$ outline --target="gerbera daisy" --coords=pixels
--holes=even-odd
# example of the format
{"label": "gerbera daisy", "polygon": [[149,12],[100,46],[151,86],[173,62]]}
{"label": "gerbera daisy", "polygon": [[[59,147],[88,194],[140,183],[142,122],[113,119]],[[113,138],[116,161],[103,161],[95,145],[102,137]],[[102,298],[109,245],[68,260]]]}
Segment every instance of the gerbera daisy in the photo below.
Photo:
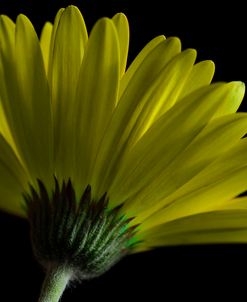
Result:
{"label": "gerbera daisy", "polygon": [[235,197],[247,189],[247,140],[243,138],[247,131],[247,113],[236,113],[244,94],[244,83],[238,82],[211,84],[215,65],[210,61],[195,63],[196,51],[192,49],[181,51],[180,39],[158,36],[146,45],[126,71],[126,65],[129,41],[129,29],[126,17],[121,13],[110,18],[101,18],[93,28],[89,37],[80,11],[74,6],[59,10],[53,25],[46,22],[39,40],[31,23],[25,15],[19,15],[15,24],[6,16],[0,17],[0,197],[0,205],[3,210],[27,218],[30,222],[32,243],[35,256],[44,267],[47,273],[39,301],[58,301],[69,281],[99,276],[127,254],[144,251],[155,247],[176,244],[235,242],[247,242],[247,200]]}

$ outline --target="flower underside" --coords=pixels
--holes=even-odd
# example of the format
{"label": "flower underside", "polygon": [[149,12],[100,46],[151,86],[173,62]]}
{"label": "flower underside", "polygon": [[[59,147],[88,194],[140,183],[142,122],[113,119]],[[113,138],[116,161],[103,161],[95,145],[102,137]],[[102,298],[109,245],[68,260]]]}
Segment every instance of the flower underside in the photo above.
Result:
{"label": "flower underside", "polygon": [[[110,18],[101,18],[88,33],[82,14],[76,6],[70,6],[59,10],[53,23],[47,22],[43,27],[40,39],[29,19],[21,13],[14,22],[6,16],[0,15],[0,209],[29,219],[33,249],[36,257],[46,270],[46,275],[38,302],[58,302],[69,281],[98,277],[128,253],[137,253],[164,246],[192,244],[247,243],[247,197],[237,197],[247,190],[247,113],[237,112],[244,97],[245,86],[242,82],[212,83],[215,67],[211,60],[197,62],[197,52],[193,49],[183,50],[180,39],[172,37],[157,36],[148,43],[128,66],[129,31],[128,20],[124,14],[119,13]],[[25,202],[25,213],[22,206],[23,195]]]}
{"label": "flower underside", "polygon": [[121,206],[111,209],[107,206],[109,200],[106,193],[97,201],[91,198],[91,186],[87,186],[79,201],[76,200],[76,195],[71,180],[63,181],[61,188],[55,177],[55,188],[50,197],[43,183],[38,179],[39,193],[30,184],[30,193],[24,195],[27,207],[27,213],[31,228],[31,236],[34,253],[39,262],[46,268],[56,265],[61,265],[68,268],[73,274],[72,278],[81,280],[95,277],[101,275],[124,256],[129,253],[134,246],[138,243],[135,234],[137,233],[136,226],[129,227],[128,225],[132,218],[127,218],[119,213]]}

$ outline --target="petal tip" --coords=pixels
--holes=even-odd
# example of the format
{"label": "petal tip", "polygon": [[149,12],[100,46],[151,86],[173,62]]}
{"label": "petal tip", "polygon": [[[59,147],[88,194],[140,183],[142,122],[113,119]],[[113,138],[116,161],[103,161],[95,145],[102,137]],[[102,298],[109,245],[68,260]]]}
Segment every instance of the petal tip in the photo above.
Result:
{"label": "petal tip", "polygon": [[81,15],[81,12],[77,6],[73,5],[68,5],[64,10],[64,12],[73,14],[77,14]]}
{"label": "petal tip", "polygon": [[168,43],[175,45],[173,46],[181,50],[181,41],[178,37],[174,36],[170,37],[166,40]]}
{"label": "petal tip", "polygon": [[113,17],[113,19],[119,19],[124,21],[128,21],[128,19],[126,15],[122,12],[118,12],[120,13],[116,13]]}
{"label": "petal tip", "polygon": [[229,89],[233,89],[234,90],[238,93],[242,93],[241,94],[245,92],[245,83],[241,81],[232,81],[227,84],[229,88]]}

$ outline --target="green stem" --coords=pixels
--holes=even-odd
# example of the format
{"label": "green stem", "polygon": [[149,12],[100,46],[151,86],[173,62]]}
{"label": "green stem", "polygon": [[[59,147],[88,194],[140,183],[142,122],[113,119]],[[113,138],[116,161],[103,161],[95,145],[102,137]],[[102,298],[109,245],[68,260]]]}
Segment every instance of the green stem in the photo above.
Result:
{"label": "green stem", "polygon": [[70,272],[67,268],[60,266],[51,266],[47,271],[45,279],[42,287],[40,296],[38,302],[58,302],[60,299],[68,283],[71,278],[71,270]]}

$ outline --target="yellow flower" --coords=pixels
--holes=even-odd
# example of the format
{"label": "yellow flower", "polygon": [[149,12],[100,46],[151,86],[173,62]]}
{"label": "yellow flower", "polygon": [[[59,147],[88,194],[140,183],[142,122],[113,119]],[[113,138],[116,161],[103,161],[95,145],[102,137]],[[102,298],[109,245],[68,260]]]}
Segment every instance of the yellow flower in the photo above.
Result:
{"label": "yellow flower", "polygon": [[243,198],[234,198],[247,189],[247,140],[243,138],[247,131],[247,113],[236,113],[244,94],[244,84],[240,82],[210,84],[214,73],[214,64],[210,61],[195,63],[196,51],[192,49],[181,51],[180,39],[158,36],[146,45],[126,71],[129,37],[128,21],[123,14],[117,14],[111,19],[103,18],[98,21],[88,36],[82,15],[76,7],[70,6],[59,11],[53,24],[46,22],[39,40],[30,21],[23,15],[19,15],[15,25],[6,15],[0,18],[0,202],[1,209],[28,218],[31,226],[32,240],[35,255],[49,272],[40,301],[56,301],[70,279],[90,278],[101,274],[126,254],[143,251],[159,246],[175,244],[237,242],[247,242],[247,201]]}

